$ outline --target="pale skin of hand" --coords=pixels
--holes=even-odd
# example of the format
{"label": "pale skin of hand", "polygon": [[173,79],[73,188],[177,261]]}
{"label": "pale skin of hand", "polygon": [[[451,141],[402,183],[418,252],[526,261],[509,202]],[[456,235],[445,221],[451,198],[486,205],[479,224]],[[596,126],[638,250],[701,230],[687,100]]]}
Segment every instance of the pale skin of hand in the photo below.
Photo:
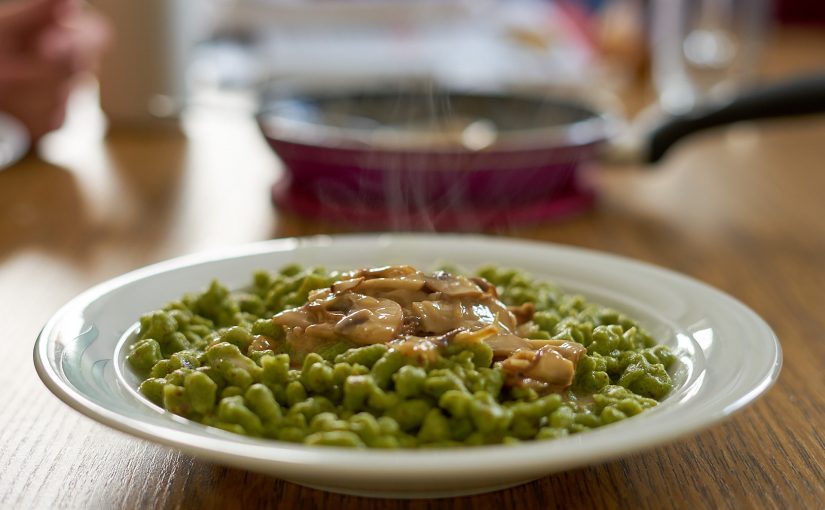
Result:
{"label": "pale skin of hand", "polygon": [[27,129],[34,141],[63,124],[67,99],[78,75],[94,70],[102,50],[110,38],[110,30],[104,19],[91,11],[85,9],[75,0],[0,0],[0,110],[17,118]]}

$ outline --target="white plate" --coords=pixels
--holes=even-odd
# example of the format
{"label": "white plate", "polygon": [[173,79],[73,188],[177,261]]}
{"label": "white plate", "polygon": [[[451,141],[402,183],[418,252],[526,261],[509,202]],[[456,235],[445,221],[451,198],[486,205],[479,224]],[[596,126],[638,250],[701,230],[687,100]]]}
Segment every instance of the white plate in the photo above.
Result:
{"label": "white plate", "polygon": [[[216,254],[184,257],[141,269],[97,286],[69,302],[45,326],[35,345],[34,358],[38,373],[50,390],[71,407],[105,425],[215,462],[266,473],[301,484],[338,492],[389,497],[429,497],[478,493],[519,484],[547,474],[605,460],[659,445],[706,428],[745,406],[768,389],[778,376],[782,355],[775,335],[760,317],[732,297],[692,279],[644,263],[570,247],[477,236],[379,235],[276,240],[244,246]],[[126,370],[119,343],[141,314],[158,308],[187,292],[204,288],[215,277],[232,287],[247,285],[255,268],[278,268],[292,262],[340,269],[406,262],[426,269],[447,260],[470,269],[486,263],[521,268],[540,278],[553,280],[566,290],[579,293],[632,315],[659,339],[677,352],[679,361],[672,373],[677,387],[658,407],[628,420],[566,438],[511,446],[490,446],[448,450],[382,451],[311,447],[243,437],[185,420],[147,404],[134,393],[135,378]]]}

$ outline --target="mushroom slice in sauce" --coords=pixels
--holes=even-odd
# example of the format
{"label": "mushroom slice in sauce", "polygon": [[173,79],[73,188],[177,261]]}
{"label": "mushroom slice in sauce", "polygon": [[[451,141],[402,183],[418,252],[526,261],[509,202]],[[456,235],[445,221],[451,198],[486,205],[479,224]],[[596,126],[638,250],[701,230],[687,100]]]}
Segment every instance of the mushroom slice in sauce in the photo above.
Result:
{"label": "mushroom slice in sauce", "polygon": [[530,339],[526,341],[529,342],[533,348],[539,350],[543,348],[551,349],[558,352],[567,359],[571,360],[575,365],[578,361],[587,351],[583,345],[573,341],[560,339],[550,339],[546,340]]}
{"label": "mushroom slice in sauce", "polygon": [[500,359],[511,355],[515,351],[520,350],[531,351],[534,349],[527,340],[513,334],[498,334],[485,338],[484,342],[493,350],[494,358]]}
{"label": "mushroom slice in sauce", "polygon": [[515,331],[517,324],[515,317],[501,301],[488,295],[484,295],[480,298],[476,299],[466,299],[461,301],[465,304],[465,320],[475,327],[483,327],[490,324],[494,324],[500,327],[504,331],[511,332]]}
{"label": "mushroom slice in sauce", "polygon": [[333,293],[339,293],[354,289],[355,288],[364,281],[364,277],[359,277],[343,280],[338,281],[333,284],[331,288]]}
{"label": "mushroom slice in sauce", "polygon": [[572,385],[577,361],[586,350],[582,345],[574,342],[564,342],[559,346],[548,344],[543,346],[537,350],[527,349],[518,349],[502,362],[502,367],[518,384],[518,378],[522,379],[543,382],[553,389],[562,390]]}
{"label": "mushroom slice in sauce", "polygon": [[305,328],[313,324],[314,320],[304,308],[296,308],[283,311],[275,315],[272,319],[273,324],[284,326],[289,329],[298,327]]}
{"label": "mushroom slice in sauce", "polygon": [[405,310],[406,316],[412,316],[410,310],[413,304],[414,303],[431,299],[432,294],[427,294],[422,290],[414,291],[399,289],[379,292],[372,294],[375,297],[383,298],[392,300],[400,304]]}
{"label": "mushroom slice in sauce", "polygon": [[475,276],[468,279],[477,285],[485,293],[490,294],[494,297],[498,298],[497,287],[482,277]]}
{"label": "mushroom slice in sauce", "polygon": [[455,334],[453,338],[456,343],[468,345],[471,344],[476,344],[485,341],[489,338],[495,336],[499,331],[497,327],[493,325],[490,325],[483,328],[470,331],[470,330],[461,329]]}
{"label": "mushroom slice in sauce", "polygon": [[425,283],[423,279],[411,277],[395,277],[391,278],[376,278],[365,280],[357,286],[358,293],[370,294],[378,292],[387,292],[396,290],[412,292],[419,291],[424,287]]}
{"label": "mushroom slice in sauce", "polygon": [[476,297],[483,294],[483,290],[475,283],[463,276],[457,275],[452,275],[443,271],[440,271],[431,276],[425,276],[424,278],[429,289],[434,292],[440,292],[449,297]]}
{"label": "mushroom slice in sauce", "polygon": [[507,306],[508,310],[515,316],[516,320],[519,325],[523,324],[531,320],[535,312],[535,306],[532,302],[528,302],[518,306]]}
{"label": "mushroom slice in sauce", "polygon": [[425,337],[407,336],[406,338],[393,341],[391,344],[392,348],[400,352],[406,356],[415,358],[419,362],[424,363],[428,363],[436,361],[440,355],[440,352],[443,347],[443,339],[441,336],[433,337]]}
{"label": "mushroom slice in sauce", "polygon": [[461,327],[464,315],[461,303],[443,300],[435,301],[428,300],[412,303],[411,308],[412,313],[419,319],[418,324],[421,332],[433,334],[443,333]]}
{"label": "mushroom slice in sauce", "polygon": [[333,325],[327,322],[323,322],[315,324],[309,326],[304,329],[304,334],[323,341],[334,341],[337,339],[337,335]]}
{"label": "mushroom slice in sauce", "polygon": [[395,338],[403,322],[403,311],[400,305],[392,300],[375,298],[368,296],[352,294],[352,305],[347,314],[334,325],[334,332],[356,343],[363,345],[379,343],[387,343]]}
{"label": "mushroom slice in sauce", "polygon": [[386,266],[375,268],[362,269],[354,272],[352,277],[379,278],[389,278],[423,274],[412,266],[404,265],[397,265],[395,266]]}

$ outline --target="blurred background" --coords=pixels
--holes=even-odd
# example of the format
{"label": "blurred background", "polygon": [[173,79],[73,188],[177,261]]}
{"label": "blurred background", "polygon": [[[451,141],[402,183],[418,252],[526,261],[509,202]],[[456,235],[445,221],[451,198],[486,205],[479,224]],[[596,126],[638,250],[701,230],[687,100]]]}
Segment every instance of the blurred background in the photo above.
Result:
{"label": "blurred background", "polygon": [[[55,99],[54,111],[68,105],[68,121],[51,111],[49,128],[37,127],[1,102],[0,161],[9,167],[53,128],[64,127],[40,141],[40,155],[57,163],[70,163],[83,145],[90,148],[107,134],[133,133],[177,134],[190,141],[218,125],[237,125],[237,131],[223,135],[215,148],[230,168],[265,142],[276,155],[254,160],[271,166],[271,202],[282,213],[361,230],[466,230],[501,229],[565,217],[592,208],[595,192],[588,170],[596,163],[647,164],[662,158],[671,145],[696,131],[744,120],[823,111],[825,79],[815,66],[802,66],[803,73],[782,71],[782,65],[763,66],[776,31],[798,26],[804,35],[824,30],[825,7],[815,0],[354,0],[97,0],[86,5],[69,0],[10,0],[3,5],[55,4],[54,24],[72,27],[61,16],[95,15],[100,36],[86,45],[100,49],[91,65],[78,67],[68,92]],[[13,94],[6,94],[6,104],[17,104]]]}
{"label": "blurred background", "polygon": [[[442,85],[555,86],[586,87],[615,94],[654,86],[658,103],[671,113],[682,113],[711,98],[721,98],[752,80],[761,48],[776,22],[822,23],[824,9],[816,0],[475,0],[181,0],[173,2],[150,0],[129,6],[115,0],[99,0],[95,4],[109,17],[118,35],[102,70],[104,108],[114,121],[138,121],[147,115],[161,117],[175,114],[193,101],[209,98],[215,91],[258,92],[270,82],[293,78],[314,82],[361,82],[364,86],[375,80],[432,80]],[[645,104],[628,105],[634,112]]]}

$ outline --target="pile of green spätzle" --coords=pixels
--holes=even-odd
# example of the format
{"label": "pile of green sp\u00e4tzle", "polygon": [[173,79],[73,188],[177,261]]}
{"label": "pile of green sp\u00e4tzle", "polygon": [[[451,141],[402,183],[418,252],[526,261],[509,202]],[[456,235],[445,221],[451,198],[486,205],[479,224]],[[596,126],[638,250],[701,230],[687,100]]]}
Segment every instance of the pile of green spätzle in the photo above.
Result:
{"label": "pile of green sp\u00e4tzle", "polygon": [[492,350],[484,344],[448,347],[436,361],[423,365],[384,344],[358,346],[342,342],[298,360],[293,352],[249,349],[257,337],[278,338],[284,334],[281,327],[272,325],[271,317],[282,310],[302,305],[311,290],[329,286],[340,273],[290,266],[274,273],[258,271],[247,289],[233,293],[215,281],[205,292],[191,294],[141,318],[138,337],[128,352],[129,364],[144,378],[139,390],[147,399],[173,413],[201,423],[245,435],[315,445],[386,448],[411,447],[440,447],[506,443],[566,436],[625,419],[657,404],[673,388],[667,369],[676,361],[673,353],[657,343],[631,319],[615,311],[563,293],[547,282],[536,282],[520,271],[486,267],[477,274],[496,286],[502,301],[508,305],[535,304],[530,337],[566,339],[583,344],[588,352],[579,360],[573,385],[562,393],[540,394],[530,388],[505,388],[502,371],[493,363]]}

